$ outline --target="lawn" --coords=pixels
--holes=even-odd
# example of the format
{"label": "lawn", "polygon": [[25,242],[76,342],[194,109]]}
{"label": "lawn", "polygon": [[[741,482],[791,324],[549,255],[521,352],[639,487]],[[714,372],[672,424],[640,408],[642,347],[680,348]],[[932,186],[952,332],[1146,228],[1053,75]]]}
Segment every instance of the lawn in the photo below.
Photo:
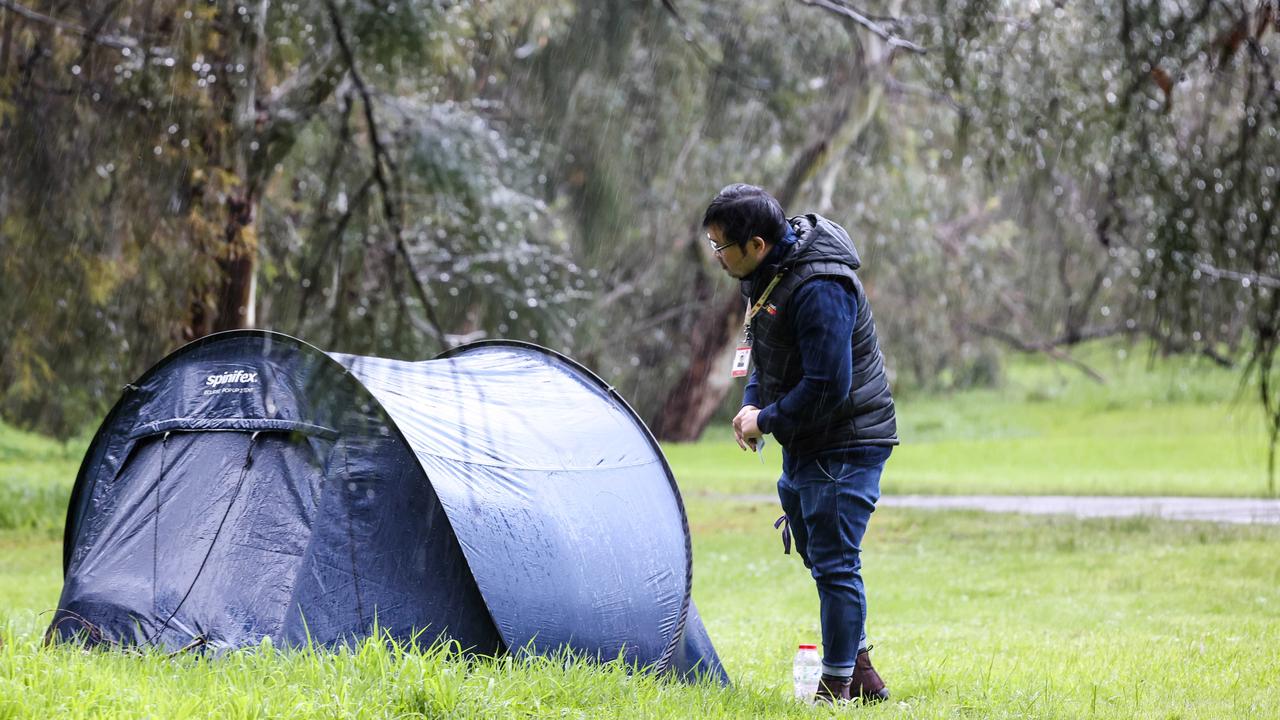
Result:
{"label": "lawn", "polygon": [[[1136,520],[1087,520],[885,508],[876,513],[864,547],[875,661],[894,693],[890,703],[846,712],[867,717],[934,718],[1280,718],[1280,565],[1274,561],[1280,528]],[[695,551],[695,599],[735,686],[686,685],[564,659],[465,659],[441,649],[411,653],[379,642],[336,653],[255,648],[215,658],[43,648],[39,641],[61,587],[59,526],[84,440],[66,446],[0,427],[0,720],[12,717],[653,717],[806,717],[831,715],[790,701],[789,661],[797,643],[818,641],[816,593],[797,557],[784,555],[774,529],[775,503],[743,500],[738,494],[771,492],[780,458],[774,445],[766,448],[764,462],[733,447],[722,428],[700,444],[667,448],[686,498]],[[1019,363],[1001,388],[901,402],[903,444],[886,472],[886,492],[1081,492],[1257,495],[1265,490],[1260,419],[1248,396],[1236,400],[1234,375],[1186,361],[1149,370],[1141,359],[1114,357],[1114,347],[1093,362],[1109,376],[1105,387],[1036,360]]]}
{"label": "lawn", "polygon": [[[1002,387],[936,396],[899,398],[898,406],[900,445],[890,461],[883,480],[883,492],[897,494],[1011,494],[1269,496],[1265,426],[1253,386],[1241,387],[1239,373],[1200,358],[1173,358],[1150,365],[1147,353],[1099,342],[1076,353],[1102,372],[1106,384],[1097,383],[1076,370],[1040,357],[1022,358],[1011,364]],[[709,429],[701,443],[666,446],[670,461],[681,468],[686,494],[773,494],[780,463],[779,447],[766,443],[763,460],[736,447],[727,422]]]}
{"label": "lawn", "polygon": [[[867,717],[1173,718],[1280,717],[1280,567],[1273,561],[1280,530],[1135,520],[1090,521],[881,509],[864,546],[875,660],[895,694],[890,703],[861,712]],[[771,505],[691,498],[689,508],[695,543],[695,599],[736,686],[731,691],[630,677],[617,667],[593,668],[550,661],[515,663],[505,660],[470,662],[439,653],[401,653],[373,643],[354,653],[279,652],[269,647],[210,659],[40,648],[37,642],[60,587],[59,543],[30,533],[0,535],[0,717],[53,717],[807,717],[815,713],[788,700],[790,656],[796,643],[817,640],[815,592],[796,556],[784,556],[771,527]]]}

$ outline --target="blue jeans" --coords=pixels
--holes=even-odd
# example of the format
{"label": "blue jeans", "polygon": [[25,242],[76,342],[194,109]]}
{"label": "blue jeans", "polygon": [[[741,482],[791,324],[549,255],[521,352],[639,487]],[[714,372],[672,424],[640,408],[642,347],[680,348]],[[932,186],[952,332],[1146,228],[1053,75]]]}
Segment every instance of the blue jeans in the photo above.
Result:
{"label": "blue jeans", "polygon": [[791,457],[784,453],[782,475],[778,482],[779,497],[790,526],[797,550],[816,583],[820,601],[820,614],[824,655],[824,673],[837,676],[851,676],[858,651],[865,647],[866,604],[860,557],[860,545],[880,492],[880,476],[892,449],[887,446],[869,446],[806,457]]}

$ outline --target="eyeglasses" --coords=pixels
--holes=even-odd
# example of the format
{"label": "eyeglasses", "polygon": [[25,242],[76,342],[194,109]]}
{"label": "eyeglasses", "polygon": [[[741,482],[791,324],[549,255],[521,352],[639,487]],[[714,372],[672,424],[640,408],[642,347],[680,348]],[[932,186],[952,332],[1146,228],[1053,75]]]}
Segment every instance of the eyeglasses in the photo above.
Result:
{"label": "eyeglasses", "polygon": [[713,239],[708,234],[708,242],[711,247],[714,254],[718,256],[721,255],[724,250],[736,244],[735,242],[731,241],[725,243],[721,245],[716,245]]}

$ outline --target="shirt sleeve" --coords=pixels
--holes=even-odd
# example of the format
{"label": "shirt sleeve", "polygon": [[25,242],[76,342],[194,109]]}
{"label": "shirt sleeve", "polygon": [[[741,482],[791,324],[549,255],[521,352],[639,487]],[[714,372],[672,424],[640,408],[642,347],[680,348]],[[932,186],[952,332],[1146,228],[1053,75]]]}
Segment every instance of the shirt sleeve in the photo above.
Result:
{"label": "shirt sleeve", "polygon": [[744,391],[741,407],[750,406],[759,407],[759,386],[756,368],[752,366]]}
{"label": "shirt sleeve", "polygon": [[791,297],[787,313],[796,340],[803,375],[799,383],[777,401],[762,410],[757,418],[757,423],[763,433],[785,432],[821,419],[835,410],[848,396],[852,386],[852,334],[857,311],[856,299],[850,289],[837,280],[818,278],[805,283]]}

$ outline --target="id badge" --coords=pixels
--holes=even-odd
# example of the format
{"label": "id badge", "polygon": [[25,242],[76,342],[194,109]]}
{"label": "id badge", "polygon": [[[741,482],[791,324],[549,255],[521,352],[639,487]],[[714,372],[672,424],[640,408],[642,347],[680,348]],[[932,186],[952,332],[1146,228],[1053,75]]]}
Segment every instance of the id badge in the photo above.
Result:
{"label": "id badge", "polygon": [[731,371],[731,376],[735,378],[745,377],[748,375],[751,352],[751,346],[748,344],[741,344],[736,348]]}

